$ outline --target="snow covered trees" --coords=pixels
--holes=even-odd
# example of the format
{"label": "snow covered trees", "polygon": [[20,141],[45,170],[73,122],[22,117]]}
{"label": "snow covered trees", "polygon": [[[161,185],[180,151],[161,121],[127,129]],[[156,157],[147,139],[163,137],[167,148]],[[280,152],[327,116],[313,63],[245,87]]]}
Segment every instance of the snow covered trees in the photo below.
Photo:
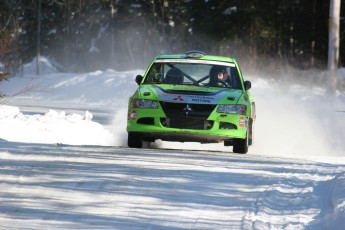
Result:
{"label": "snow covered trees", "polygon": [[[175,0],[47,0],[41,2],[40,54],[54,59],[62,65],[65,70],[74,71],[84,71],[109,68],[124,69],[143,68],[158,53],[178,53],[193,49],[198,49],[210,53],[235,56],[240,60],[245,60],[252,67],[263,65],[262,60],[272,60],[304,69],[315,67],[326,68],[327,62],[327,45],[329,1],[318,0],[308,1],[266,1],[210,0],[206,1],[194,0],[185,1]],[[18,35],[16,52],[21,54],[16,57],[24,62],[30,61],[37,55],[37,21],[39,10],[39,1],[3,0],[0,4],[0,29],[8,31],[15,31]],[[341,39],[340,65],[345,65],[345,39]],[[344,34],[345,19],[341,21],[341,33]],[[342,0],[341,12],[345,12],[345,0]]]}

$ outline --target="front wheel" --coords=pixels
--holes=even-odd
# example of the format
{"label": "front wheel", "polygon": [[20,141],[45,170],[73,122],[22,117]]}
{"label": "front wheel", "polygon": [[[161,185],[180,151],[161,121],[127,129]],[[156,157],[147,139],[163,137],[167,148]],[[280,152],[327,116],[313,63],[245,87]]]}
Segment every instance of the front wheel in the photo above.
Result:
{"label": "front wheel", "polygon": [[128,147],[133,148],[141,148],[143,147],[143,143],[142,139],[138,134],[128,133],[128,142],[127,140]]}
{"label": "front wheel", "polygon": [[249,147],[251,145],[253,145],[254,137],[254,133],[253,126],[254,120],[251,118],[249,121],[249,128],[250,126],[249,133],[249,138],[248,136],[249,140],[248,143]]}
{"label": "front wheel", "polygon": [[245,139],[234,139],[233,146],[233,152],[235,153],[246,154],[248,151],[248,145],[249,141],[248,132]]}

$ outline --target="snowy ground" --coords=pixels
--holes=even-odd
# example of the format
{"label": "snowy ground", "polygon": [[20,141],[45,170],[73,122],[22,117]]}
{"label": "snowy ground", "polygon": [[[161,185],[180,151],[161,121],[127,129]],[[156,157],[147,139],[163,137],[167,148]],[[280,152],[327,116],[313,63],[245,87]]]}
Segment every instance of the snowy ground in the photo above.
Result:
{"label": "snowy ground", "polygon": [[9,82],[1,83],[0,91],[9,94],[21,93],[0,107],[0,229],[162,229],[342,229],[345,216],[345,121],[345,101],[342,95],[328,96],[322,88],[308,84],[294,84],[258,78],[250,78],[253,84],[252,92],[257,102],[257,121],[255,125],[255,143],[247,155],[236,155],[228,148],[215,144],[203,145],[195,143],[184,144],[180,143],[157,142],[156,149],[126,149],[126,132],[127,100],[136,88],[134,77],[138,74],[143,74],[143,70],[119,72],[113,70],[99,71],[84,74],[56,73],[49,67],[47,72],[39,77],[26,72],[25,77],[12,78]]}
{"label": "snowy ground", "polygon": [[65,146],[17,143],[7,143],[1,148],[0,161],[1,168],[0,229],[6,229],[341,229],[344,218],[345,195],[345,165],[339,165],[276,157],[262,157],[250,154],[245,156],[219,152],[145,149],[141,150],[113,147]]}

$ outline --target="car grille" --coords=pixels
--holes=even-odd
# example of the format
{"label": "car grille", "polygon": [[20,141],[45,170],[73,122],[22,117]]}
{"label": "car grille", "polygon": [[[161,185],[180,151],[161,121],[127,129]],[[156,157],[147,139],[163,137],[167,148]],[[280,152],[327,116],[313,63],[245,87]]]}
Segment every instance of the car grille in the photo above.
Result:
{"label": "car grille", "polygon": [[161,106],[167,117],[168,118],[162,118],[161,121],[162,125],[166,127],[173,128],[192,129],[203,130],[212,128],[213,124],[213,121],[208,121],[207,119],[217,105],[203,104],[192,104],[180,103],[160,102]]}

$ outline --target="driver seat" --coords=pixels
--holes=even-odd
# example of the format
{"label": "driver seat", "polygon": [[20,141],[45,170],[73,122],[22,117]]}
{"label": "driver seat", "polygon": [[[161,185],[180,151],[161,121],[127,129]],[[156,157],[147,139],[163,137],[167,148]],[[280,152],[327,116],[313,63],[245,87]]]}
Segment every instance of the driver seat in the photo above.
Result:
{"label": "driver seat", "polygon": [[179,69],[175,68],[171,68],[167,73],[165,79],[165,83],[168,84],[172,84],[176,85],[179,84],[183,84],[184,78],[184,77],[182,73]]}

